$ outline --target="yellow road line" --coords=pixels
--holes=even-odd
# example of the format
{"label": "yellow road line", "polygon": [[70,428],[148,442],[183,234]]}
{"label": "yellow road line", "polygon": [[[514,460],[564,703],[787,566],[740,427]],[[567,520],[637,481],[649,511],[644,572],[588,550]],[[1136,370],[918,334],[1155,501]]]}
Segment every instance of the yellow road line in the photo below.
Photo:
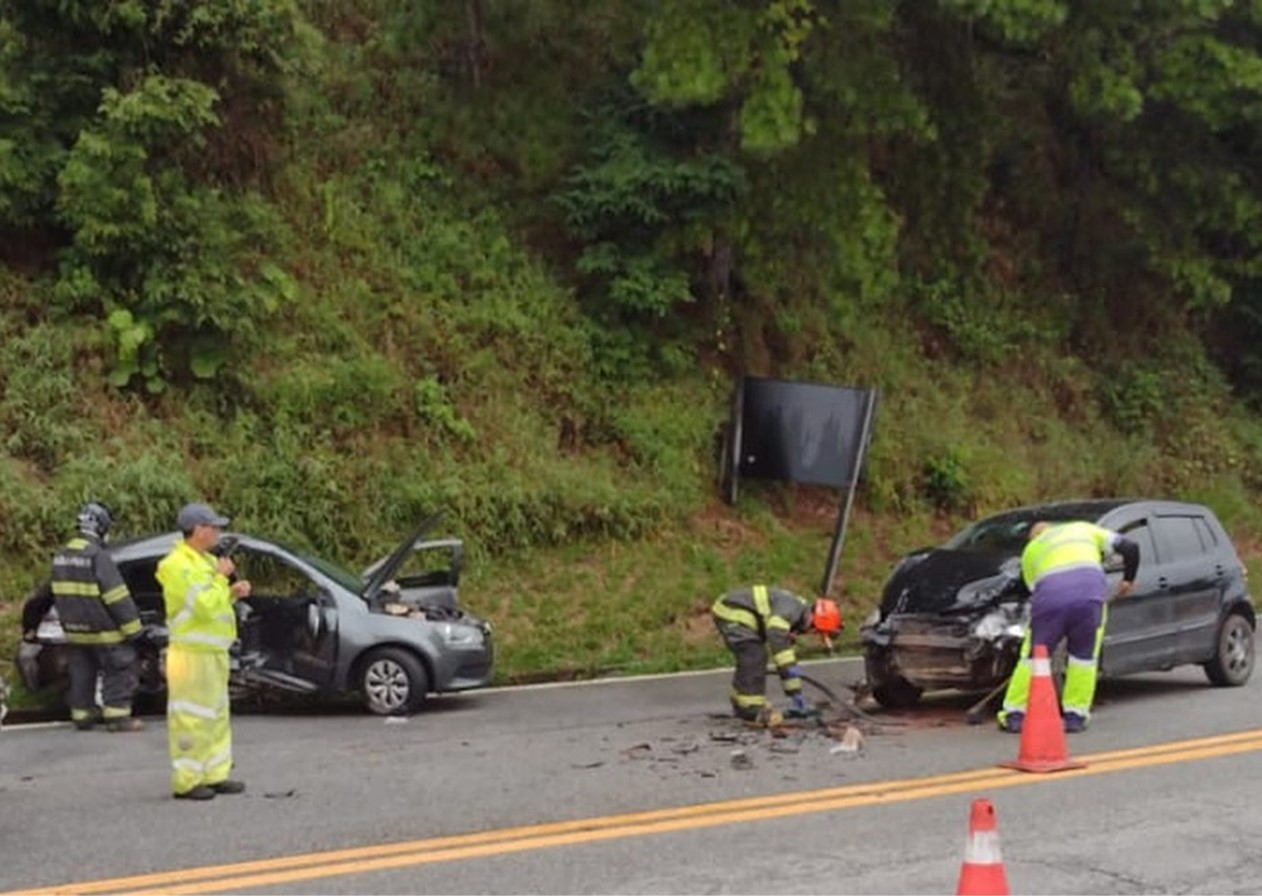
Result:
{"label": "yellow road line", "polygon": [[101,880],[21,892],[29,894],[43,893],[86,894],[111,892],[188,894],[219,892],[531,850],[754,821],[972,792],[984,787],[994,789],[1261,751],[1262,729],[1237,733],[1074,757],[1088,766],[1047,776],[995,768],[735,800],[450,836]]}

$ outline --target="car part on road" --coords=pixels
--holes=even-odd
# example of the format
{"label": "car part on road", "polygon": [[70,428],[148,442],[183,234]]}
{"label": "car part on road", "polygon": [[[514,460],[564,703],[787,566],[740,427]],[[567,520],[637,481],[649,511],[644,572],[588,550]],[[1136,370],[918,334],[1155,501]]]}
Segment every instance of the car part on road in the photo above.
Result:
{"label": "car part on road", "polygon": [[[901,724],[901,722],[878,719],[860,709],[854,700],[844,700],[834,691],[815,678],[802,673],[801,678],[804,694],[809,694],[812,699],[807,701],[819,708],[828,710],[844,721],[861,721],[872,725]],[[826,724],[835,723],[838,719],[831,719],[821,712],[821,720]]]}
{"label": "car part on road", "polygon": [[375,714],[388,716],[412,713],[419,709],[425,699],[428,687],[428,680],[424,666],[416,656],[400,648],[387,647],[374,650],[363,660],[360,678],[360,688],[366,707]]}

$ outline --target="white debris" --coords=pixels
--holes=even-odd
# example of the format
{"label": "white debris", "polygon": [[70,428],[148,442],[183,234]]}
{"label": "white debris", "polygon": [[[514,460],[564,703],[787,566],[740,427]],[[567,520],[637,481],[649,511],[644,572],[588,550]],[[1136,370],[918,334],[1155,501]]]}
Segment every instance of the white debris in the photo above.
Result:
{"label": "white debris", "polygon": [[859,755],[862,751],[864,746],[864,738],[862,732],[854,726],[847,726],[839,743],[830,749],[830,755],[844,754],[850,757]]}

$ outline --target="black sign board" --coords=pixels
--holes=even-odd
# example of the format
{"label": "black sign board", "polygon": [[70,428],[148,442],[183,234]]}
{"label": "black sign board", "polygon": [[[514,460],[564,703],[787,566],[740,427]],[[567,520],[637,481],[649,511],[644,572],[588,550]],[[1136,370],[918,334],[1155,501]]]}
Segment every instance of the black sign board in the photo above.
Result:
{"label": "black sign board", "polygon": [[847,493],[837,523],[820,593],[826,595],[831,587],[857,483],[869,443],[876,402],[876,391],[800,381],[747,377],[736,388],[725,453],[723,484],[728,503],[736,502],[740,478],[768,479],[843,488]]}

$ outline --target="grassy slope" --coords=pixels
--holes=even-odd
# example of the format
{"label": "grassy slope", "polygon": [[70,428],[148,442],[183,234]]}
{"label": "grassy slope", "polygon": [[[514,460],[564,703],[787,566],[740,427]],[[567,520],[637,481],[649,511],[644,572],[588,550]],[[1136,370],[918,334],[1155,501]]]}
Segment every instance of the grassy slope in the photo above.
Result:
{"label": "grassy slope", "polygon": [[[710,362],[669,381],[600,387],[591,382],[586,329],[573,297],[520,235],[521,208],[491,206],[477,153],[457,152],[440,164],[394,130],[405,99],[409,116],[429,112],[475,134],[478,124],[425,104],[433,90],[372,61],[372,45],[325,47],[325,65],[293,115],[289,160],[271,190],[289,228],[280,260],[299,278],[301,293],[276,320],[266,353],[238,362],[230,390],[192,386],[156,399],[118,393],[103,385],[104,349],[97,323],[49,316],[44,281],[0,275],[0,432],[0,637],[0,656],[16,641],[16,600],[42,570],[77,501],[93,493],[121,509],[123,534],[165,526],[181,502],[203,494],[228,509],[242,526],[314,548],[357,568],[381,553],[421,514],[442,505],[472,550],[463,598],[498,626],[501,678],[684,668],[723,660],[705,609],[717,593],[759,579],[811,591],[821,575],[837,506],[835,493],[770,485],[746,488],[736,509],[721,504],[713,486],[712,434],[725,415],[730,378]],[[1056,340],[1008,345],[997,362],[969,366],[922,354],[923,335],[895,308],[843,321],[811,320],[798,333],[794,362],[776,366],[767,352],[746,359],[750,371],[878,387],[882,393],[871,456],[834,589],[854,632],[898,553],[939,539],[970,514],[1050,498],[1117,493],[1175,495],[1207,500],[1221,513],[1256,568],[1262,517],[1252,508],[1262,470],[1257,427],[1212,376],[1186,396],[1185,426],[1153,425],[1122,434],[1111,424],[1089,365]],[[545,182],[554,159],[523,154],[522,171],[494,170],[493,177]],[[548,141],[524,134],[523,148]]]}

